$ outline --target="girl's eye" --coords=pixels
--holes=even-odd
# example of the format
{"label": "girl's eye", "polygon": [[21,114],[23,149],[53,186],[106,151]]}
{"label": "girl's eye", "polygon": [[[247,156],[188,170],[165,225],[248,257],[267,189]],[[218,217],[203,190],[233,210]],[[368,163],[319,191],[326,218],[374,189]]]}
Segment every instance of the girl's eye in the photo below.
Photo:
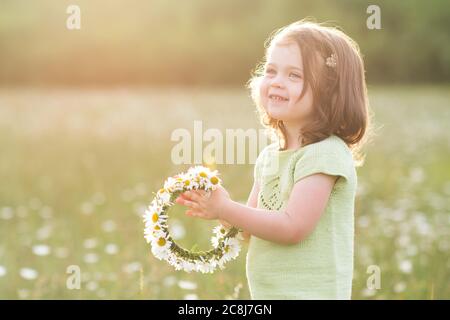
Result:
{"label": "girl's eye", "polygon": [[266,69],[265,72],[267,74],[271,74],[275,73],[275,70],[271,69]]}
{"label": "girl's eye", "polygon": [[295,73],[291,73],[291,77],[293,77],[299,79],[301,78],[301,75]]}

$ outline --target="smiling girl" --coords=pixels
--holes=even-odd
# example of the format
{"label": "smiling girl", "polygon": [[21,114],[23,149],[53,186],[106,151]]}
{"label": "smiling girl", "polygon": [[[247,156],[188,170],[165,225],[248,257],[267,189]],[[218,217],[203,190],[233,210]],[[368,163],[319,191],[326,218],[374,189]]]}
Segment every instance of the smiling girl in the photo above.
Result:
{"label": "smiling girl", "polygon": [[254,183],[246,206],[232,200],[223,186],[209,194],[202,191],[185,192],[176,202],[188,206],[187,215],[208,219],[220,219],[223,223],[241,228],[249,241],[246,270],[250,292],[252,299],[351,299],[353,269],[354,205],[357,182],[355,165],[360,158],[358,151],[366,137],[369,122],[367,97],[363,63],[357,44],[345,34],[337,29],[310,22],[299,21],[277,30],[267,42],[265,59],[249,83],[253,99],[259,111],[262,124],[278,133],[278,142],[267,146],[258,156],[254,169]]}

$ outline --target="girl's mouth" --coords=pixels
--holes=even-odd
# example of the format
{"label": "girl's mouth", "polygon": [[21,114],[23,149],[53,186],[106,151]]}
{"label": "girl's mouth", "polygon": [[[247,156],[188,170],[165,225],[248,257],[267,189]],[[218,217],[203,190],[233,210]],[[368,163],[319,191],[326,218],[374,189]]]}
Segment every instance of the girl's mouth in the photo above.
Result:
{"label": "girl's mouth", "polygon": [[278,102],[282,102],[290,100],[288,99],[278,95],[272,94],[269,95],[269,100],[271,101]]}

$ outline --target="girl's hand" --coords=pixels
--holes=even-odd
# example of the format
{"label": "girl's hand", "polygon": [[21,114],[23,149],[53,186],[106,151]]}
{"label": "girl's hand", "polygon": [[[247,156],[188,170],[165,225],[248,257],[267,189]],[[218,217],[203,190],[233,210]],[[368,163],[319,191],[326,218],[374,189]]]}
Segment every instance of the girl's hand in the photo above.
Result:
{"label": "girl's hand", "polygon": [[187,191],[180,195],[175,201],[177,203],[189,207],[190,209],[186,211],[186,214],[190,216],[198,217],[210,220],[211,219],[219,219],[223,218],[223,212],[226,205],[231,200],[229,195],[227,191],[223,187],[219,185],[216,190],[207,192],[203,190],[197,190]]}
{"label": "girl's hand", "polygon": [[228,229],[232,227],[233,226],[224,220],[219,220],[220,223],[227,228],[228,228]]}

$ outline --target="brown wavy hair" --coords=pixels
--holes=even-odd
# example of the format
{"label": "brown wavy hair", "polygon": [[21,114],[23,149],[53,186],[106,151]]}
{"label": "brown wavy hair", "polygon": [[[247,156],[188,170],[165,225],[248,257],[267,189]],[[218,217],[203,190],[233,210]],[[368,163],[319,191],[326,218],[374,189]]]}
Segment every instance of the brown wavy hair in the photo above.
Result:
{"label": "brown wavy hair", "polygon": [[[360,149],[367,139],[370,120],[369,107],[363,61],[358,44],[343,32],[335,27],[331,27],[305,20],[300,20],[274,31],[264,43],[265,51],[265,56],[253,72],[252,76],[247,85],[251,92],[251,96],[256,106],[263,126],[275,132],[279,139],[281,151],[285,149],[287,144],[285,127],[282,121],[270,117],[260,102],[259,93],[260,81],[264,75],[264,69],[270,48],[276,44],[291,42],[296,43],[299,47],[302,55],[304,75],[304,84],[300,98],[304,96],[308,85],[312,90],[313,100],[313,108],[310,122],[302,128],[299,134],[299,140],[302,146],[321,141],[332,135],[340,137],[352,151],[356,164],[361,166],[363,159]],[[333,54],[335,55],[336,67],[330,67],[325,64],[326,58]]]}

